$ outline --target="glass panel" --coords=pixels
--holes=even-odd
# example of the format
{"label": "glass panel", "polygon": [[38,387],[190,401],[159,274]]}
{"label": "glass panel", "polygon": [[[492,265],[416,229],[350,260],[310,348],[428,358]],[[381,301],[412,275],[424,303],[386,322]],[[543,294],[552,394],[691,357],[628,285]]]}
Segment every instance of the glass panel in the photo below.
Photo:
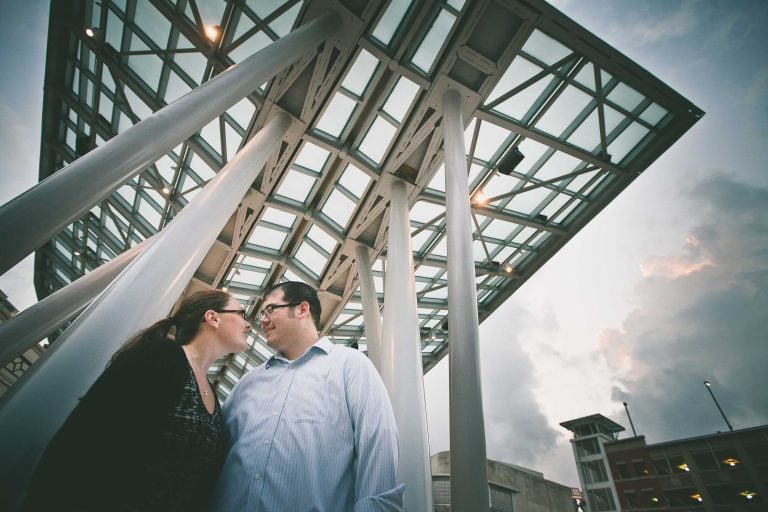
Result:
{"label": "glass panel", "polygon": [[307,142],[305,142],[294,163],[317,172],[321,172],[330,155],[330,152],[314,144]]}
{"label": "glass panel", "polygon": [[267,206],[262,216],[263,221],[282,226],[291,229],[296,218],[295,215],[273,208]]}
{"label": "glass panel", "polygon": [[341,134],[346,126],[357,104],[355,101],[342,94],[337,92],[329,104],[326,110],[316,125],[317,129],[333,137],[338,138]]}
{"label": "glass panel", "polygon": [[419,86],[402,76],[393,89],[383,107],[383,110],[397,121],[402,122],[416,95],[419,90]]}
{"label": "glass panel", "polygon": [[229,52],[230,58],[236,63],[241,62],[273,42],[271,38],[262,32],[258,32]]}
{"label": "glass panel", "polygon": [[337,190],[333,190],[322,208],[322,212],[335,222],[340,227],[343,229],[345,228],[354,211],[356,204],[343,194]]}
{"label": "glass panel", "polygon": [[619,83],[616,87],[615,86],[607,96],[607,99],[630,112],[634,110],[643,100],[645,97],[630,87],[623,83]]}
{"label": "glass panel", "polygon": [[475,158],[485,161],[490,161],[497,152],[501,146],[507,139],[510,134],[508,130],[487,122],[481,124],[475,149]]}
{"label": "glass panel", "polygon": [[392,0],[386,10],[373,32],[372,36],[384,45],[388,45],[393,37],[407,10],[411,4],[411,0]]}
{"label": "glass panel", "polygon": [[288,198],[303,203],[307,198],[316,180],[309,176],[291,169],[286,175],[279,189],[277,190],[276,195]]}
{"label": "glass panel", "polygon": [[428,73],[449,33],[456,18],[453,14],[443,9],[439,14],[432,26],[413,57],[411,61],[415,66],[424,72]]}
{"label": "glass panel", "polygon": [[380,116],[377,116],[359,147],[360,152],[367,156],[375,163],[380,163],[387,150],[390,143],[396,132],[396,128]]}
{"label": "glass panel", "polygon": [[317,276],[321,275],[327,261],[325,257],[309,244],[304,241],[296,252],[295,259],[308,268]]}
{"label": "glass panel", "polygon": [[558,98],[535,125],[539,129],[556,136],[560,136],[565,129],[569,126],[589,103],[593,98],[573,87],[569,86]]}
{"label": "glass panel", "polygon": [[361,98],[370,81],[380,61],[364,49],[362,50],[349,71],[342,85],[345,89]]}
{"label": "glass panel", "polygon": [[668,112],[667,110],[655,103],[652,103],[646,108],[640,116],[642,120],[654,126],[666,116]]}
{"label": "glass panel", "polygon": [[649,131],[648,129],[638,123],[634,122],[621,133],[608,147],[608,152],[611,156],[611,161],[616,162],[621,162],[624,157],[642,140]]}
{"label": "glass panel", "polygon": [[[158,87],[162,70],[163,64],[162,60],[156,55],[130,55],[128,58],[128,64],[147,85],[155,91]],[[150,49],[135,35],[132,39],[131,48],[132,51],[142,51]]]}
{"label": "glass panel", "polygon": [[531,35],[523,47],[523,51],[527,53],[548,65],[552,65],[571,53],[571,50],[547,35],[537,29]]}
{"label": "glass panel", "polygon": [[170,29],[170,22],[148,2],[137,2],[134,18],[136,23],[158,47],[163,48],[167,46]]}
{"label": "glass panel", "polygon": [[268,248],[279,252],[287,236],[287,233],[268,228],[263,226],[257,225],[248,240],[248,243]]}
{"label": "glass panel", "polygon": [[547,79],[542,79],[527,87],[510,98],[496,106],[494,110],[506,115],[514,119],[522,120],[534,104],[539,97],[543,94],[547,84]]}
{"label": "glass panel", "polygon": [[513,89],[534,76],[541,71],[541,68],[535,65],[523,57],[518,55],[513,61],[504,73],[485,103],[487,105],[505,93]]}
{"label": "glass panel", "polygon": [[363,195],[370,182],[370,177],[352,164],[348,164],[339,181],[339,183],[348,191],[359,198]]}
{"label": "glass panel", "polygon": [[308,232],[307,236],[310,238],[321,247],[328,253],[330,253],[335,249],[337,242],[334,238],[327,233],[321,228],[316,225],[312,225]]}

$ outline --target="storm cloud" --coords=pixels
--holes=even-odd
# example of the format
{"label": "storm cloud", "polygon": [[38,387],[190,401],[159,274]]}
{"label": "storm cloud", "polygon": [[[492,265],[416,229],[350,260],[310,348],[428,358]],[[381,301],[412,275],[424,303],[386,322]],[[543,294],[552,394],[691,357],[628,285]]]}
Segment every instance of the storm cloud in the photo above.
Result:
{"label": "storm cloud", "polygon": [[614,400],[629,402],[638,434],[645,434],[650,443],[726,430],[727,426],[704,386],[704,380],[708,380],[730,423],[737,429],[768,423],[768,396],[762,391],[768,387],[768,334],[768,205],[768,188],[738,182],[722,175],[702,181],[690,189],[689,198],[701,214],[701,221],[687,239],[680,255],[649,258],[643,265],[644,277],[637,287],[640,306],[628,316],[621,329],[604,330],[601,335],[599,352],[615,375],[617,385],[613,392]]}

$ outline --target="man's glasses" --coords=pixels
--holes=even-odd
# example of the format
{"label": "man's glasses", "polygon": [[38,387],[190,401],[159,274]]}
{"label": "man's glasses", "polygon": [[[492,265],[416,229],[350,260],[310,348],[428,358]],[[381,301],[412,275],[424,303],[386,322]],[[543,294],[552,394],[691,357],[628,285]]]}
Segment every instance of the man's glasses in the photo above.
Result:
{"label": "man's glasses", "polygon": [[262,310],[257,313],[256,318],[259,320],[263,320],[269,317],[274,313],[276,309],[288,307],[292,307],[300,305],[302,303],[289,303],[287,304],[277,304],[279,305],[272,304],[265,306]]}
{"label": "man's glasses", "polygon": [[246,310],[244,309],[226,309],[222,310],[215,310],[216,312],[221,313],[234,313],[238,314],[244,318],[246,318]]}

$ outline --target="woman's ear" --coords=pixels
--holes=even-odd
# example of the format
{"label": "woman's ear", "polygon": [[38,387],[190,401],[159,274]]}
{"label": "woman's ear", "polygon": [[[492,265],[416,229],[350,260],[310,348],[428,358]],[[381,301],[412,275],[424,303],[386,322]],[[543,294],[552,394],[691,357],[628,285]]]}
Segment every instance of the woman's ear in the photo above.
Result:
{"label": "woman's ear", "polygon": [[204,314],[203,318],[204,322],[212,326],[218,327],[218,313],[213,310],[209,309]]}

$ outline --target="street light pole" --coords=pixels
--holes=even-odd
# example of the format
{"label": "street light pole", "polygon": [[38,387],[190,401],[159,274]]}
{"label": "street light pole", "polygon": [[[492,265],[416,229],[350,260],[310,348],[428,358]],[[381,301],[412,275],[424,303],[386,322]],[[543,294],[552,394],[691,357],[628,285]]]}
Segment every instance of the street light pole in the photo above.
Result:
{"label": "street light pole", "polygon": [[719,404],[711,388],[711,383],[705,379],[704,383],[720,413],[725,421],[730,431],[734,430],[732,426],[729,422],[727,418]]}

